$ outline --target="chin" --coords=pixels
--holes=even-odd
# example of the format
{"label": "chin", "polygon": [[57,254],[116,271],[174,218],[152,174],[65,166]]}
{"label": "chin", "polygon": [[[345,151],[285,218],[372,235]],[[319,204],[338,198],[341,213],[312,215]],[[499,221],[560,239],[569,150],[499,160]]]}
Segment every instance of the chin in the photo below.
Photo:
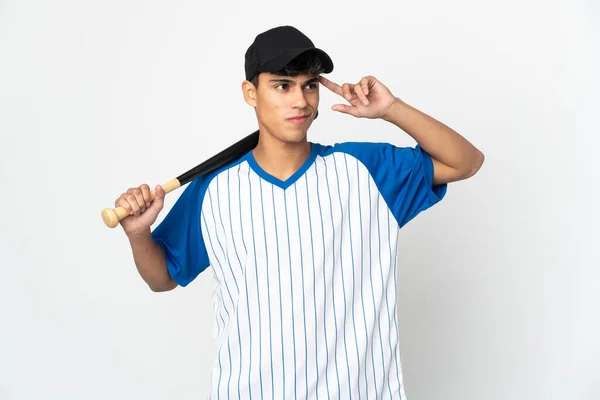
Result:
{"label": "chin", "polygon": [[287,143],[300,143],[304,141],[306,139],[307,135],[307,129],[296,129],[294,130],[289,130],[285,131],[285,132],[280,139]]}
{"label": "chin", "polygon": [[306,137],[306,132],[301,132],[303,133],[298,132],[300,133],[292,133],[286,134],[282,136],[279,136],[279,139],[284,142],[289,144],[293,144],[300,143],[304,141]]}
{"label": "chin", "polygon": [[283,124],[285,125],[279,127],[275,134],[276,138],[285,143],[292,144],[301,143],[306,140],[308,128],[311,126],[308,123],[303,126],[285,126],[288,124]]}

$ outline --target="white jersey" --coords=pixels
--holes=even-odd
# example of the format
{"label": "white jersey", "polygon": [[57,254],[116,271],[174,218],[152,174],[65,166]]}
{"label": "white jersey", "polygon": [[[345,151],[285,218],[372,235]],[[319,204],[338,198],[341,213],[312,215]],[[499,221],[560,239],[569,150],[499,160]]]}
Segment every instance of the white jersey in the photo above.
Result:
{"label": "white jersey", "polygon": [[202,270],[211,269],[214,279],[214,336],[217,352],[212,374],[209,397],[213,399],[405,399],[396,314],[396,287],[398,235],[400,228],[418,214],[444,198],[446,185],[432,187],[433,167],[431,159],[419,146],[402,148],[383,143],[342,143],[331,146],[311,143],[311,154],[299,170],[284,182],[262,170],[250,152],[240,159],[190,183],[165,218],[153,232],[153,238],[164,248],[169,272],[178,285],[187,286]]}

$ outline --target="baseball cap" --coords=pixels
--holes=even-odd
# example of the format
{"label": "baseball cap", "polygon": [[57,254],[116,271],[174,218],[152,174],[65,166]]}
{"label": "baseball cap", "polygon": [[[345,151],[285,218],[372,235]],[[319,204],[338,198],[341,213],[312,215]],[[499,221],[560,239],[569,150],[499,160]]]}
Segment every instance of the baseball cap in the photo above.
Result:
{"label": "baseball cap", "polygon": [[315,47],[314,43],[303,33],[295,27],[287,25],[273,28],[261,33],[255,37],[254,41],[247,50],[245,54],[245,74],[247,80],[252,80],[255,76],[261,72],[277,72],[296,57],[308,51],[312,51],[316,53],[323,63],[325,73],[329,73],[333,71],[333,63],[329,55],[322,50]]}

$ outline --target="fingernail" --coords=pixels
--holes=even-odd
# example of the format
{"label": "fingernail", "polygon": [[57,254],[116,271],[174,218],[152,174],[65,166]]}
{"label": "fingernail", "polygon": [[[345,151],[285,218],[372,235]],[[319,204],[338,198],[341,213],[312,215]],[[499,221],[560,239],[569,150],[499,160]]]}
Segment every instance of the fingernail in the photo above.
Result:
{"label": "fingernail", "polygon": [[150,203],[146,203],[146,207],[147,209],[150,205]]}
{"label": "fingernail", "polygon": [[363,100],[363,102],[366,106],[367,105],[369,104],[368,100],[364,99],[366,100]]}

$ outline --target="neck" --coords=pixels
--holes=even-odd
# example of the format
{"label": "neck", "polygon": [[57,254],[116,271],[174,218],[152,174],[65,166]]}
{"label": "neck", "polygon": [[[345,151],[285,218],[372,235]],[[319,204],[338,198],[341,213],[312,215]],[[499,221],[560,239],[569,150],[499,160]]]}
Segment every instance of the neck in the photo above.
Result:
{"label": "neck", "polygon": [[303,141],[295,143],[286,143],[269,134],[261,134],[257,145],[253,150],[253,155],[256,161],[264,171],[281,180],[285,181],[298,170],[307,159],[311,152],[311,144],[307,141],[306,136]]}

